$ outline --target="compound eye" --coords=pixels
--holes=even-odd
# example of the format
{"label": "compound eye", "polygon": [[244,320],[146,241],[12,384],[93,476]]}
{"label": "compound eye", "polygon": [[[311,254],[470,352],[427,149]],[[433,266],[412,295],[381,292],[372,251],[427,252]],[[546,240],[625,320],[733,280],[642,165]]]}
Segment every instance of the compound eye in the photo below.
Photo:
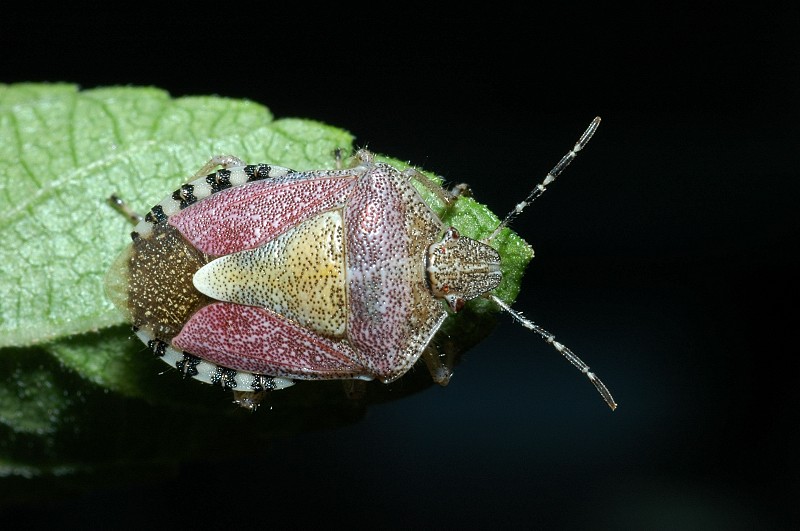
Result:
{"label": "compound eye", "polygon": [[446,295],[445,298],[453,311],[456,313],[460,312],[464,307],[466,303],[465,299],[463,297],[455,295]]}
{"label": "compound eye", "polygon": [[456,228],[451,226],[447,229],[446,234],[446,238],[453,240],[460,238],[460,234]]}

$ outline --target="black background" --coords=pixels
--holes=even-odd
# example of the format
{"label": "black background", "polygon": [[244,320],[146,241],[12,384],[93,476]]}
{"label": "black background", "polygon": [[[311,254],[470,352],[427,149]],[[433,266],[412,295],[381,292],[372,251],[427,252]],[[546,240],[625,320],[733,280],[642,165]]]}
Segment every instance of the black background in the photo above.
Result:
{"label": "black background", "polygon": [[372,408],[365,419],[353,426],[254,445],[246,433],[230,433],[230,445],[253,445],[250,458],[227,459],[224,448],[205,463],[183,463],[179,475],[130,484],[94,485],[72,496],[4,509],[27,525],[79,527],[206,524],[256,528],[321,524],[354,527],[515,527],[641,529],[780,528],[798,523],[797,395],[796,298],[800,47],[798,13],[750,9],[584,10],[572,5],[514,13],[499,5],[444,13],[421,10],[364,17],[358,9],[288,14],[228,5],[189,14],[146,11],[39,13],[7,21],[0,37],[1,81],[69,81],[85,87],[122,84],[159,86],[175,95],[212,94],[251,99],[268,105],[277,117],[309,117],[352,131],[357,143],[472,185],[476,197],[502,216],[565,154],[595,114],[604,120],[588,149],[514,226],[537,250],[516,306],[578,353],[608,384],[621,406],[612,414],[584,378],[536,336],[501,315],[499,328],[461,362],[450,385]]}

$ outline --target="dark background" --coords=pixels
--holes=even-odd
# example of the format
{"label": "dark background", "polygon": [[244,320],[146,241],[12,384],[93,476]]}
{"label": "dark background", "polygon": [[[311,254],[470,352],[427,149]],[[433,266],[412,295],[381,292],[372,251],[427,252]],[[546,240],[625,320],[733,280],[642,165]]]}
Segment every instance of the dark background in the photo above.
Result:
{"label": "dark background", "polygon": [[361,422],[344,428],[302,434],[267,445],[253,443],[246,432],[230,434],[230,445],[253,445],[250,457],[227,458],[225,448],[204,463],[184,463],[176,476],[112,485],[91,485],[74,495],[6,508],[10,516],[33,526],[235,525],[256,528],[317,523],[355,527],[522,527],[624,529],[780,528],[798,525],[797,348],[792,341],[796,324],[800,65],[799,13],[749,9],[580,10],[575,6],[516,13],[485,5],[484,11],[392,13],[369,19],[353,12],[259,13],[226,4],[197,14],[156,11],[31,15],[3,24],[0,81],[69,81],[85,87],[122,84],[159,86],[176,95],[213,94],[251,99],[268,105],[277,117],[307,117],[348,129],[360,144],[472,185],[475,196],[502,216],[565,154],[595,114],[604,120],[588,149],[513,227],[537,250],[515,307],[552,332],[592,366],[614,393],[621,407],[612,414],[584,378],[536,336],[502,316],[494,334],[466,355],[450,385],[372,408]]}

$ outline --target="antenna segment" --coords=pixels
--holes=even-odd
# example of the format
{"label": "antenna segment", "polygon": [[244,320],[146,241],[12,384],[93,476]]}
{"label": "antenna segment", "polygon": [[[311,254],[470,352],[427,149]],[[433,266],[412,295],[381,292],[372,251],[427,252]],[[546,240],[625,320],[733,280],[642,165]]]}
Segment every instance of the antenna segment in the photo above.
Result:
{"label": "antenna segment", "polygon": [[485,241],[490,241],[496,237],[502,229],[506,226],[537,198],[545,192],[547,186],[553,182],[576,157],[579,152],[586,146],[599,126],[601,118],[596,116],[589,126],[574,146],[548,173],[542,182],[532,189],[526,199],[516,205],[516,207],[509,212],[505,218]]}

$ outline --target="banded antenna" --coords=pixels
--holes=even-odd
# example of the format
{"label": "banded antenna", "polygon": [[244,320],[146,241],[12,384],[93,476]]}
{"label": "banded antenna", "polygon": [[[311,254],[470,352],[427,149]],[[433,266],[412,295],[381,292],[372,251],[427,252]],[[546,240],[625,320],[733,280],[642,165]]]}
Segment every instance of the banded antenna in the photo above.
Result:
{"label": "banded antenna", "polygon": [[[548,185],[552,183],[577,156],[580,151],[585,148],[597,129],[601,121],[600,117],[596,117],[569,152],[550,170],[541,183],[534,187],[526,198],[515,206],[487,239],[482,241],[487,243],[496,237],[501,230],[505,227],[536,199],[544,193]],[[513,309],[492,293],[487,296],[509,314],[521,325],[539,334],[546,342],[550,344],[574,366],[586,375],[611,409],[615,410],[617,405],[609,390],[602,382],[590,369],[588,365],[584,362],[568,348],[555,340],[555,336],[526,318],[519,312]]]}

